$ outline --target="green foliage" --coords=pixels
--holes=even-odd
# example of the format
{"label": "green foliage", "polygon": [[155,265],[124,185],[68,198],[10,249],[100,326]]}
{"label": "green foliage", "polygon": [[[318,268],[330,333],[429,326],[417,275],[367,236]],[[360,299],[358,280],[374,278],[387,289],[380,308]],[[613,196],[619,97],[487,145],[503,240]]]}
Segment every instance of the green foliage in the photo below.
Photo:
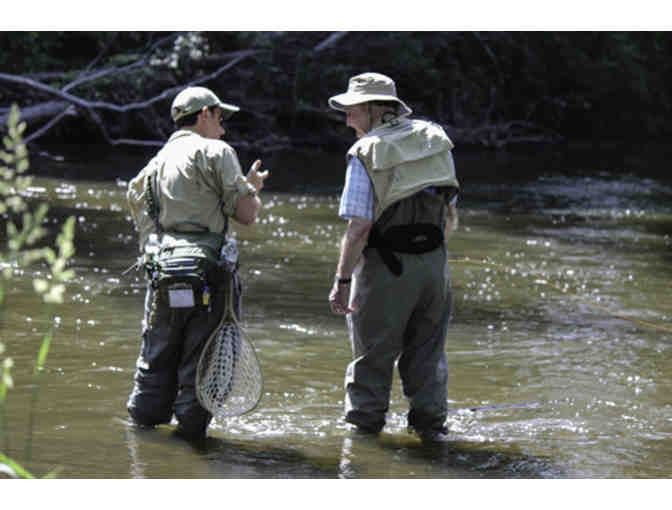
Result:
{"label": "green foliage", "polygon": [[[313,50],[330,37],[330,32],[266,31],[181,32],[155,50],[149,67],[78,86],[76,92],[85,98],[124,104],[143,99],[209,72],[222,61],[216,57],[240,50],[258,49],[258,53],[221,75],[211,86],[234,103],[273,121],[244,127],[262,138],[270,133],[302,139],[302,124],[314,114],[315,123],[303,128],[316,136],[328,136],[333,126],[317,113],[326,110],[326,98],[344,89],[350,76],[365,71],[380,71],[396,80],[400,92],[417,114],[460,129],[520,120],[554,131],[567,138],[608,137],[661,137],[672,133],[672,60],[668,59],[672,48],[672,32],[578,32],[560,31],[470,32],[352,31],[319,53]],[[96,67],[103,68],[132,62],[166,33],[148,32],[12,32],[0,33],[0,70],[18,74],[52,71],[81,71],[100,54]],[[108,115],[111,130],[133,130],[133,138],[160,138],[172,127],[166,119],[167,101],[148,112],[133,114],[133,118]],[[15,100],[37,101],[32,92],[0,84],[0,107]],[[77,75],[48,78],[62,86]],[[77,122],[90,122],[84,115]]]}
{"label": "green foliage", "polygon": [[[40,204],[35,212],[31,212],[23,196],[31,184],[31,177],[24,175],[29,168],[28,153],[21,136],[27,126],[21,121],[18,107],[13,104],[8,121],[8,134],[3,138],[4,149],[0,153],[0,214],[6,218],[7,232],[7,248],[0,251],[0,306],[4,303],[5,282],[10,281],[17,269],[24,268],[39,261],[45,262],[49,269],[48,277],[44,279],[35,279],[33,283],[34,289],[46,304],[62,303],[66,282],[74,277],[74,272],[66,266],[74,253],[74,241],[75,218],[69,216],[55,240],[56,250],[50,246],[36,247],[37,243],[45,237],[48,232],[42,226],[48,210],[47,204]],[[38,378],[45,365],[53,334],[49,333],[44,338],[38,353],[33,373],[34,389],[30,416],[29,439],[26,446],[26,460],[30,459],[32,436],[33,410],[37,400]],[[0,410],[3,429],[7,429],[5,406],[8,391],[13,385],[12,373],[13,363],[12,358],[5,358],[0,365]],[[33,477],[24,468],[0,453],[0,472],[27,478]],[[4,355],[5,347],[0,341],[0,356]]]}
{"label": "green foliage", "polygon": [[64,71],[71,67],[78,68],[86,64],[96,57],[101,48],[106,46],[115,36],[115,32],[95,32],[79,31],[73,32],[51,31],[9,31],[0,33],[0,68],[5,72],[17,74],[40,72]]}
{"label": "green foliage", "polygon": [[0,474],[4,473],[12,477],[20,477],[26,479],[32,479],[35,477],[15,461],[1,453],[0,454]]}
{"label": "green foliage", "polygon": [[[3,140],[6,151],[0,151],[0,159],[3,164],[0,169],[0,214],[7,216],[6,226],[8,243],[6,251],[0,252],[0,265],[3,280],[11,279],[15,268],[27,266],[40,260],[44,260],[50,268],[50,279],[34,279],[34,287],[47,303],[60,303],[65,289],[64,283],[74,276],[73,270],[66,268],[67,262],[74,253],[74,235],[75,217],[68,218],[56,240],[56,250],[49,246],[38,248],[33,247],[48,233],[42,226],[48,211],[48,204],[40,204],[34,212],[29,211],[23,196],[32,183],[31,177],[24,175],[29,167],[27,148],[21,142],[21,136],[25,129],[25,123],[19,123],[19,108],[13,105],[8,122],[8,134]],[[4,294],[0,293],[0,305]],[[17,226],[17,216],[20,221]]]}

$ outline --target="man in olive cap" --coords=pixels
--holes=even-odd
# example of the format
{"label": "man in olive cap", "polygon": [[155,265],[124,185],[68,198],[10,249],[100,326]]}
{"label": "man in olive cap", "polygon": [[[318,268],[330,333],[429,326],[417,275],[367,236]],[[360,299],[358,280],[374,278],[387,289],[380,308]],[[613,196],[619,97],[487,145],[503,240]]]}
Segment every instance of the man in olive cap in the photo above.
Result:
{"label": "man in olive cap", "polygon": [[338,215],[349,221],[341,245],[334,283],[329,298],[333,313],[346,314],[354,358],[346,370],[345,420],[362,432],[377,433],[384,427],[394,368],[397,361],[404,392],[409,401],[408,426],[426,442],[445,440],[447,409],[447,366],[445,340],[451,309],[450,279],[445,242],[457,226],[456,196],[459,187],[452,157],[453,144],[439,125],[430,122],[407,119],[412,111],[397,95],[394,81],[380,73],[365,73],[350,78],[347,92],[329,98],[330,107],[346,113],[346,124],[354,129],[359,139],[348,151],[346,178]]}
{"label": "man in olive cap", "polygon": [[173,413],[179,422],[177,433],[188,439],[204,438],[212,415],[199,404],[195,391],[196,367],[206,340],[220,321],[230,295],[233,294],[233,308],[239,313],[240,287],[235,268],[224,271],[220,254],[233,244],[226,236],[230,217],[242,225],[253,225],[261,206],[259,195],[269,172],[258,172],[262,161],[256,160],[245,177],[233,147],[219,139],[225,132],[222,122],[238,111],[238,107],[224,103],[209,89],[202,87],[187,87],[176,96],[171,106],[171,116],[177,128],[163,147],[129,184],[127,197],[136,228],[148,278],[140,354],[137,362],[133,389],[126,405],[133,421],[140,426],[149,427],[170,422]]}

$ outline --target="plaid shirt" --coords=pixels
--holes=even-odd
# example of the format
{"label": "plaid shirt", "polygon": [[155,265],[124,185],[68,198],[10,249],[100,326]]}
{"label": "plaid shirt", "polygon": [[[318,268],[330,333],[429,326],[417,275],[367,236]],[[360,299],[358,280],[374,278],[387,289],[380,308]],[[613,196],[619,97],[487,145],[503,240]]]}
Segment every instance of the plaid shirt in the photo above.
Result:
{"label": "plaid shirt", "polygon": [[349,220],[353,217],[359,217],[368,220],[373,220],[374,202],[374,196],[372,183],[363,165],[359,159],[352,157],[349,162],[346,173],[345,185],[342,193],[339,210],[339,216],[344,219]]}

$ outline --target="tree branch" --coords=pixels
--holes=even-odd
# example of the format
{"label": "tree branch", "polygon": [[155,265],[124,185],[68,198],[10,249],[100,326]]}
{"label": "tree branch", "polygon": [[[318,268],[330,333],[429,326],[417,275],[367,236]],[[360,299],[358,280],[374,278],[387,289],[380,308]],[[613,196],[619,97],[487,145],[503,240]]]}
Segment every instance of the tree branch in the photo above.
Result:
{"label": "tree branch", "polygon": [[[50,123],[29,137],[32,141],[43,134],[66,115],[73,112],[70,104],[84,111],[91,120],[99,129],[108,143],[114,145],[121,144],[144,145],[162,145],[161,141],[147,141],[124,139],[113,139],[109,134],[102,120],[96,110],[105,110],[124,113],[134,110],[145,109],[158,102],[172,97],[186,87],[200,84],[214,79],[224,72],[230,69],[244,59],[259,53],[259,50],[247,50],[233,53],[233,59],[210,74],[195,79],[186,84],[164,90],[162,93],[147,100],[123,105],[119,105],[102,101],[88,101],[66,91],[77,85],[103,77],[113,73],[122,73],[139,66],[147,59],[151,51],[138,61],[125,67],[106,69],[92,73],[72,82],[61,90],[24,76],[18,76],[4,73],[0,73],[0,80],[29,87],[40,92],[57,98],[62,101],[50,101],[26,108],[28,115],[21,113],[24,120],[30,118],[34,119],[56,114]],[[0,125],[6,124],[7,113],[0,117]],[[152,45],[152,50],[167,39],[165,38]]]}
{"label": "tree branch", "polygon": [[64,106],[61,112],[54,117],[46,124],[36,131],[31,134],[24,139],[24,143],[27,144],[43,135],[59,122],[66,116],[73,113],[74,107],[65,103],[59,103]]}
{"label": "tree branch", "polygon": [[312,51],[314,55],[322,51],[335,44],[341,39],[349,33],[348,31],[341,31],[339,32],[334,32],[328,37],[323,41],[314,47]]}

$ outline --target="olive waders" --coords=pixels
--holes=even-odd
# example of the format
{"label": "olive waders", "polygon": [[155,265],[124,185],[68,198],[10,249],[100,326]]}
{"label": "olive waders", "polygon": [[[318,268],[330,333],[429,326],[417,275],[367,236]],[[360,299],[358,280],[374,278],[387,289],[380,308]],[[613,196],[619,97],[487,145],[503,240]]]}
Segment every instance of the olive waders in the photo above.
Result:
{"label": "olive waders", "polygon": [[347,317],[354,358],[346,370],[345,420],[369,431],[379,431],[385,425],[395,362],[398,366],[404,393],[409,401],[408,426],[418,431],[442,430],[447,414],[447,389],[448,371],[445,350],[445,340],[451,313],[451,295],[450,276],[444,239],[446,208],[459,189],[451,154],[453,145],[440,126],[426,121],[399,119],[376,128],[360,139],[348,152],[348,157],[356,157],[363,163],[374,189],[374,223],[362,259],[354,272],[351,299],[356,310]]}
{"label": "olive waders", "polygon": [[[353,276],[354,285],[351,298],[357,310],[347,316],[347,320],[354,358],[347,368],[345,383],[346,391],[345,420],[364,429],[375,432],[382,429],[388,409],[394,367],[397,362],[404,394],[409,400],[408,426],[417,430],[440,429],[447,418],[447,392],[448,370],[445,349],[445,340],[451,313],[451,299],[450,276],[445,247],[442,242],[436,249],[423,253],[394,253],[402,268],[402,275],[393,274],[378,248],[368,247]],[[421,193],[399,203],[392,216],[398,221],[431,209],[417,206],[432,199],[435,205],[443,200],[439,197],[431,197]]]}

